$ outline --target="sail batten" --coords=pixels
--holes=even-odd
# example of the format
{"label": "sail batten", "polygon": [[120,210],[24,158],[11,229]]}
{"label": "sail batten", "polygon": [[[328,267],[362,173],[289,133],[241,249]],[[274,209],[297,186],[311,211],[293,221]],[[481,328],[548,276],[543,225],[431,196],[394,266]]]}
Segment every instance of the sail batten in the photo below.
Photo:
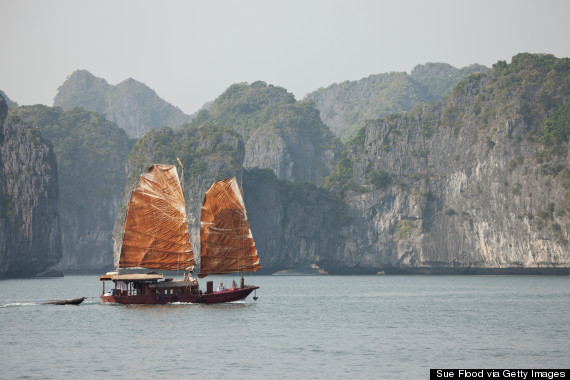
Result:
{"label": "sail batten", "polygon": [[167,270],[179,270],[194,265],[194,258],[190,243],[184,200],[176,168],[170,165],[153,165],[148,171],[141,176],[132,192],[124,225],[124,233],[119,264],[119,268],[141,268]]}
{"label": "sail batten", "polygon": [[205,195],[202,208],[200,238],[201,242],[201,264],[199,277],[203,277],[208,274],[221,274],[247,271],[248,272],[258,271],[261,267],[247,217],[244,203],[235,178],[231,178],[215,182]]}

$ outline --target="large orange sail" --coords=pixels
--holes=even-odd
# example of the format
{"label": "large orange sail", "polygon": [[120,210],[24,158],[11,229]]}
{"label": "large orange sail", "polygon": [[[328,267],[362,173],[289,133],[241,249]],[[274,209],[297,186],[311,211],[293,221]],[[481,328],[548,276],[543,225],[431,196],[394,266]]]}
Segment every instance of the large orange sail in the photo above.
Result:
{"label": "large orange sail", "polygon": [[124,225],[124,233],[119,264],[120,268],[136,267],[165,270],[181,270],[194,265],[194,259],[190,241],[183,195],[175,166],[169,165],[154,165],[142,174],[132,192]]}
{"label": "large orange sail", "polygon": [[245,207],[236,179],[232,178],[215,182],[205,195],[201,213],[201,228],[200,232],[201,246],[201,263],[199,276],[203,277],[208,274],[218,274],[238,272],[250,272],[257,271],[261,268],[255,245],[247,218]]}

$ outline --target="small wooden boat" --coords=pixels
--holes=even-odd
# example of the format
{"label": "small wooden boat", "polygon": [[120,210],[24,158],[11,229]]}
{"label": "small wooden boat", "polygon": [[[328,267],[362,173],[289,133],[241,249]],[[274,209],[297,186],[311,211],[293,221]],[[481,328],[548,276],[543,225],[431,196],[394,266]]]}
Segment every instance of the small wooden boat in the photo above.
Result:
{"label": "small wooden boat", "polygon": [[43,304],[65,305],[78,305],[82,303],[87,297],[80,297],[82,298],[78,298],[67,300],[60,300],[45,302]]}

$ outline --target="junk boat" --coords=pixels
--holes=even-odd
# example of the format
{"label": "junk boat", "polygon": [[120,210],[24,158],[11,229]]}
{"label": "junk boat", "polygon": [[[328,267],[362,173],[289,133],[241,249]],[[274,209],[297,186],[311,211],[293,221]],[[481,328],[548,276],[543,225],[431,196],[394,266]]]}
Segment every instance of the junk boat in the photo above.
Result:
{"label": "junk boat", "polygon": [[[194,257],[191,247],[183,193],[176,168],[172,165],[154,165],[141,175],[131,194],[123,229],[124,233],[118,268],[139,268],[168,271],[184,271],[184,280],[174,280],[154,271],[145,273],[128,273],[110,272],[98,278],[103,282],[102,303],[136,304],[165,304],[174,302],[214,304],[242,300],[259,287],[245,284],[243,273],[258,271],[261,267],[247,217],[242,195],[235,177],[215,182],[205,195],[201,212],[200,240],[201,244],[199,279],[211,274],[241,273],[240,285],[234,284],[231,288],[214,290],[213,281],[208,281],[204,293],[199,287],[198,281],[193,275]],[[105,292],[105,281],[112,281],[115,287]]]}

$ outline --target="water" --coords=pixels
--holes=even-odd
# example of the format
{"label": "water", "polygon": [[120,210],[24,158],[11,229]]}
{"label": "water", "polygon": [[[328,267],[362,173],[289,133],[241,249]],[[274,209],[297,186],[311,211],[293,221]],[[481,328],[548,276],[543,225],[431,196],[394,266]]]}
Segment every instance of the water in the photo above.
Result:
{"label": "water", "polygon": [[[258,302],[250,298],[238,303],[215,305],[120,306],[100,304],[101,284],[96,276],[69,276],[55,279],[0,280],[0,378],[56,379],[108,377],[134,379],[141,378],[184,379],[191,378],[228,379],[305,378],[317,379],[366,378],[429,378],[429,368],[562,368],[568,366],[570,355],[570,277],[512,276],[346,276],[300,277],[255,276],[245,279],[260,286]],[[41,305],[46,300],[76,298],[82,296],[92,297],[79,306]],[[233,277],[210,276],[216,283],[223,279],[228,285]]]}

